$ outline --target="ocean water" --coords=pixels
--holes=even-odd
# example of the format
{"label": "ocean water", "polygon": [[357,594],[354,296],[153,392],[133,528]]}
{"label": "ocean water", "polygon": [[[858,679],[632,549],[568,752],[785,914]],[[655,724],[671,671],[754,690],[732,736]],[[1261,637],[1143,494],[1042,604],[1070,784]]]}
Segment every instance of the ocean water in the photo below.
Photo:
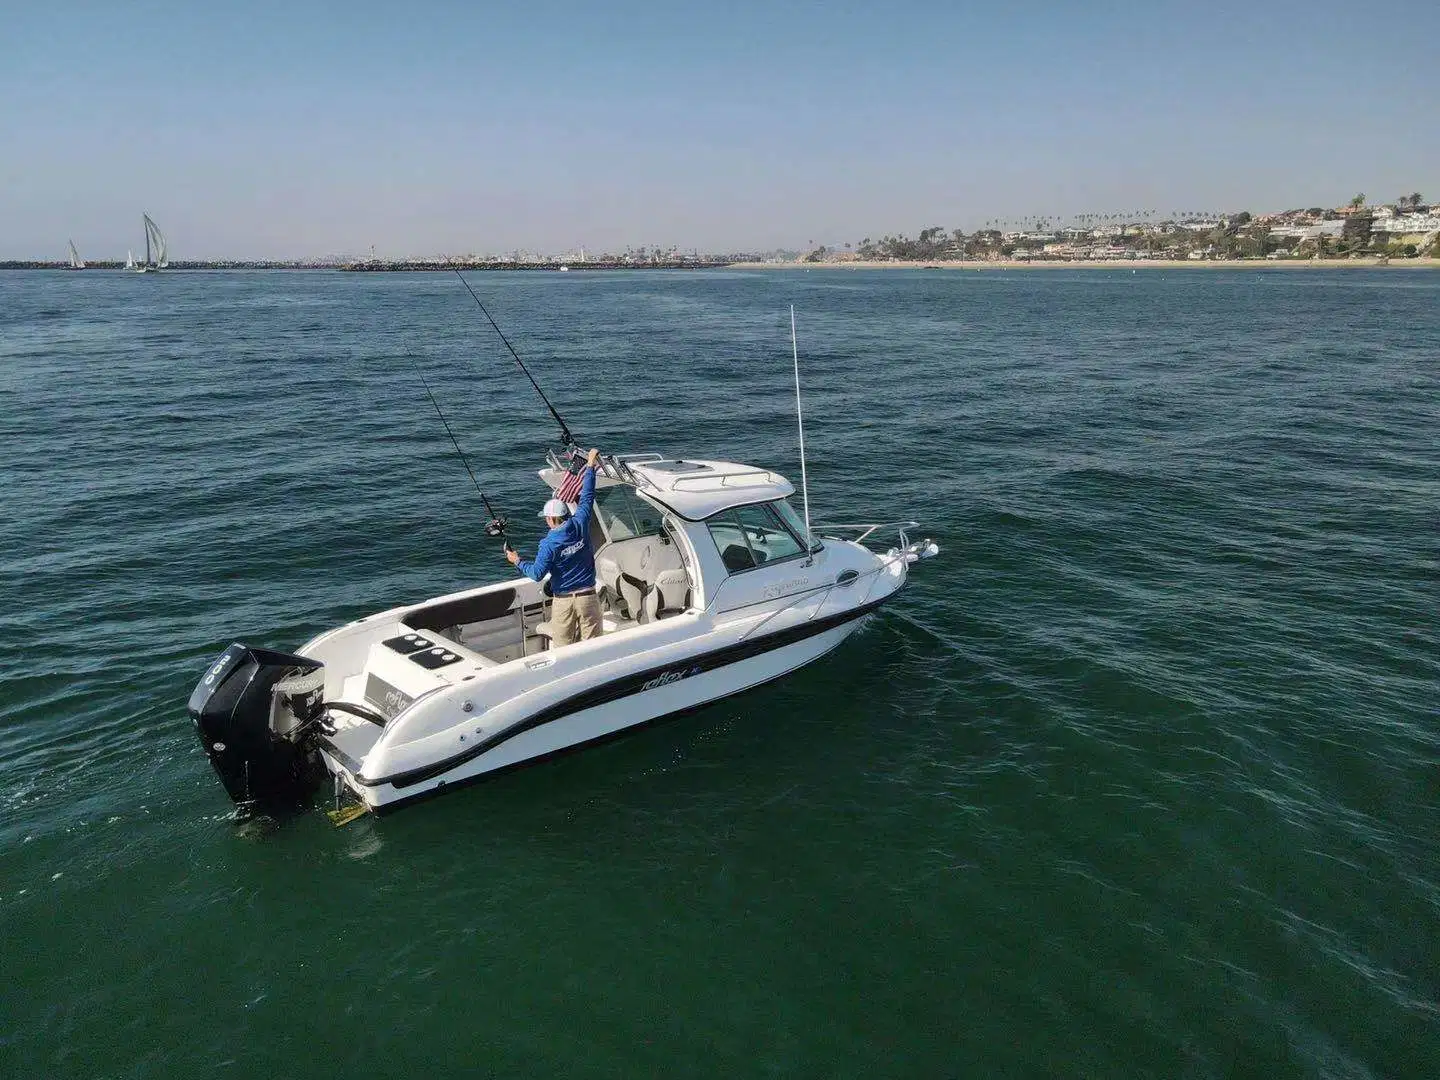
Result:
{"label": "ocean water", "polygon": [[193,736],[183,705],[207,660],[233,639],[289,649],[334,623],[506,574],[481,508],[417,381],[423,369],[493,499],[528,530],[543,493],[532,472],[555,429],[453,275],[9,273],[0,287],[0,1076],[31,1077],[438,1075],[629,1076],[1436,1077],[1440,1060],[1440,274],[1402,271],[1222,271],[492,274],[473,282],[583,441],[606,448],[734,457],[798,474],[789,371],[788,304],[798,311],[814,516],[838,521],[920,517],[944,553],[918,569],[903,599],[827,659],[776,685],[608,744],[337,831],[322,814],[238,825]]}

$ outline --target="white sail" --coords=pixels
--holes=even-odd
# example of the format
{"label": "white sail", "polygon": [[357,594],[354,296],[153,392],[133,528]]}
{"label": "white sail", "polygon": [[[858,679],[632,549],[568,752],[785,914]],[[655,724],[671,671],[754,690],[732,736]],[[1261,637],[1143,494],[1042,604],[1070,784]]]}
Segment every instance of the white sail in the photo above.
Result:
{"label": "white sail", "polygon": [[84,269],[86,265],[80,257],[72,239],[69,241],[70,255],[70,269]]}
{"label": "white sail", "polygon": [[132,270],[136,269],[136,265],[133,256],[133,251],[127,250],[127,259],[125,265],[125,269]]}
{"label": "white sail", "polygon": [[147,215],[143,215],[146,234],[146,263],[160,269],[168,268],[168,260],[165,240],[157,225]]}

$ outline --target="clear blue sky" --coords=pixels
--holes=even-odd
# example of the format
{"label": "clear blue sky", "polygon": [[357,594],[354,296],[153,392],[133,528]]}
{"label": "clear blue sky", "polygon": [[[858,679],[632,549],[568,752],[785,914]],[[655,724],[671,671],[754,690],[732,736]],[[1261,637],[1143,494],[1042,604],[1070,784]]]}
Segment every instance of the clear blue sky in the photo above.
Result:
{"label": "clear blue sky", "polygon": [[935,224],[972,229],[990,218],[1132,209],[1264,209],[1343,202],[1359,190],[1386,201],[1416,189],[1440,200],[1440,3],[1000,3],[827,0],[823,3],[590,0],[443,3],[426,0],[148,3],[0,0],[0,257],[60,257],[68,236],[89,256],[113,258],[142,243],[142,209],[162,223],[176,257],[280,257],[368,251],[393,254],[669,244],[723,251],[851,240]]}

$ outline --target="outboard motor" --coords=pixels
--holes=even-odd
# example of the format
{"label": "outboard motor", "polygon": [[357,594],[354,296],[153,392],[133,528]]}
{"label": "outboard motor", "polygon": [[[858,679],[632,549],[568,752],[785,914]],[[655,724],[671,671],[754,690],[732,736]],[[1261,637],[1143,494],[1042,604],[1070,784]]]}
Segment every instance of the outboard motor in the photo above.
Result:
{"label": "outboard motor", "polygon": [[312,659],[236,643],[229,646],[209,668],[189,699],[188,710],[208,758],[235,803],[299,805],[314,791],[318,774],[309,738],[323,714],[324,665]]}

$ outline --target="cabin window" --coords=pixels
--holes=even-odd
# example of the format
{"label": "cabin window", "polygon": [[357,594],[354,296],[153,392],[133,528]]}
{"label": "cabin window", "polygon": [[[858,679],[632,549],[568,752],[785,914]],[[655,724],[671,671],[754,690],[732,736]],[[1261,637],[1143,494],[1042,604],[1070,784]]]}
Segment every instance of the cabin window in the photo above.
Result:
{"label": "cabin window", "polygon": [[652,535],[660,531],[661,513],[637,495],[632,487],[625,485],[615,485],[596,489],[595,511],[610,542],[615,542],[639,536]]}
{"label": "cabin window", "polygon": [[710,532],[727,570],[732,573],[742,572],[764,564],[804,554],[803,543],[797,538],[774,508],[767,503],[730,509],[707,519]]}

